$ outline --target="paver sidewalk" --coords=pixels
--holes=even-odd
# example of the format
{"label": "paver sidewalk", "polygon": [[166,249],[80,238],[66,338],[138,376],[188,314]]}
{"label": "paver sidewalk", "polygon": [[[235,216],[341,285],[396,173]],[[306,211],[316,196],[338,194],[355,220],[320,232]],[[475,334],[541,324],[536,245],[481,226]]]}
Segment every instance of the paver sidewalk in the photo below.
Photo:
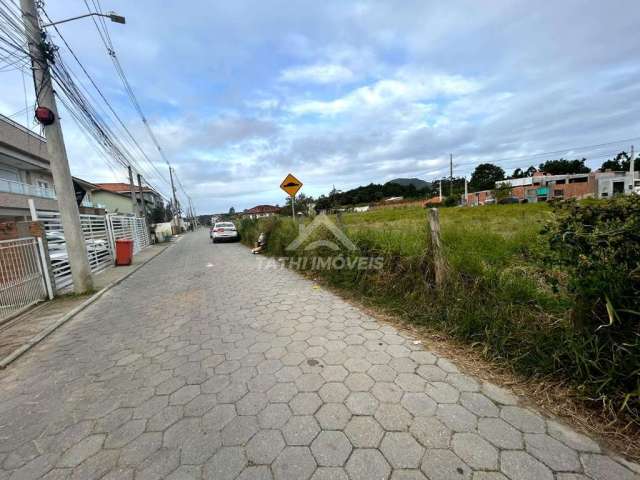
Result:
{"label": "paver sidewalk", "polygon": [[0,479],[168,479],[385,480],[465,480],[523,480],[636,479],[639,466],[620,463],[589,439],[524,407],[508,392],[463,374],[450,362],[430,352],[406,334],[381,323],[289,270],[258,270],[258,259],[239,244],[211,244],[203,233],[188,235],[159,261],[152,262],[112,290],[0,375]]}
{"label": "paver sidewalk", "polygon": [[[45,302],[6,323],[0,325],[0,361],[22,346],[35,336],[55,323],[66,314],[87,300],[91,295],[81,296],[60,296],[51,301]],[[135,256],[131,265],[108,268],[102,272],[94,275],[94,287],[97,292],[113,282],[125,277],[131,271],[153,258],[170,245],[168,242],[151,246],[143,250]]]}

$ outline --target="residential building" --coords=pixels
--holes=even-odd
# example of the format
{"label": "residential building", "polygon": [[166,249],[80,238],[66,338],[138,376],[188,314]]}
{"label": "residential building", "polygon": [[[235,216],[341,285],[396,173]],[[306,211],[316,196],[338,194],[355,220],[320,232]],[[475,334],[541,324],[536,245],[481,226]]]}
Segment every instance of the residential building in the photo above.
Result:
{"label": "residential building", "polygon": [[[606,198],[621,194],[640,193],[640,172],[634,172],[634,176],[630,172],[596,171],[588,173],[555,175],[549,175],[542,172],[537,172],[530,177],[507,179],[496,183],[496,188],[507,185],[511,187],[511,197],[531,203],[540,202],[556,199]],[[466,201],[467,205],[480,205],[496,202],[492,190],[478,192],[468,193]]]}
{"label": "residential building", "polygon": [[[58,207],[53,179],[50,172],[50,165],[45,138],[37,134],[6,117],[0,115],[0,221],[17,221],[31,219],[28,200],[33,198],[36,209],[43,211],[58,211]],[[87,191],[79,208],[84,213],[101,213],[100,205],[94,202],[91,196],[90,189],[91,184],[75,177],[76,188]]]}
{"label": "residential building", "polygon": [[259,205],[250,209],[244,210],[243,215],[249,218],[254,219],[268,217],[273,216],[279,214],[281,209],[277,206],[265,205]]}
{"label": "residential building", "polygon": [[92,197],[94,201],[104,206],[106,213],[125,214],[131,214],[136,215],[139,213],[133,211],[133,207],[130,195],[127,195],[115,192],[102,188],[97,185],[93,185],[91,192]]}
{"label": "residential building", "polygon": [[[158,206],[164,206],[164,202],[162,197],[158,192],[147,186],[143,186],[142,189],[146,214],[150,215],[152,210]],[[120,194],[129,198],[129,212],[131,209],[131,203],[130,196],[131,189],[128,183],[115,182],[117,183],[96,183],[96,185],[100,190]],[[137,186],[134,186],[134,191],[139,206],[140,203],[139,194],[139,190]],[[124,205],[120,205],[119,203],[111,205],[114,208],[125,208]]]}

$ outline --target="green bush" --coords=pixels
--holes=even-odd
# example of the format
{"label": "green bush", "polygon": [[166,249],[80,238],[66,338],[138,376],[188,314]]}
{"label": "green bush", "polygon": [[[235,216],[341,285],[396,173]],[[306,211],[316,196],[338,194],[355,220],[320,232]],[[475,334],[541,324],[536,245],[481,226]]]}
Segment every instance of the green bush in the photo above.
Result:
{"label": "green bush", "polygon": [[571,343],[571,355],[575,360],[577,374],[588,386],[588,393],[617,408],[627,408],[637,415],[640,410],[640,197],[633,195],[602,201],[564,202],[553,205],[555,216],[545,230],[551,247],[546,264],[563,268],[568,276],[567,287],[574,300],[572,320],[575,333]]}

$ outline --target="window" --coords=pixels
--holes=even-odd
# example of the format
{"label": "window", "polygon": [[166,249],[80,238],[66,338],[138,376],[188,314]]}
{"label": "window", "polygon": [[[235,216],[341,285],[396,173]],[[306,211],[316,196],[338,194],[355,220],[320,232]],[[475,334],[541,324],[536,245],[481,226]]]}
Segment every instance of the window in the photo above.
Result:
{"label": "window", "polygon": [[562,190],[554,190],[554,196],[563,196],[564,191]]}
{"label": "window", "polygon": [[624,193],[624,188],[625,182],[623,181],[614,181],[613,183],[612,181],[613,190],[613,194],[620,194]]}
{"label": "window", "polygon": [[45,181],[41,180],[38,180],[37,182],[37,186],[42,189],[49,189],[49,183]]}

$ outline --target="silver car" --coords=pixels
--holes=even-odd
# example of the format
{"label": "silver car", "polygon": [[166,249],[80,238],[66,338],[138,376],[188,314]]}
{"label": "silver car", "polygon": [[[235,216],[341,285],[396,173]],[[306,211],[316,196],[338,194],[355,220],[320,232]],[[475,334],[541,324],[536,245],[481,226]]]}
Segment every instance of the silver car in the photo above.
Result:
{"label": "silver car", "polygon": [[231,241],[235,241],[239,240],[239,235],[237,231],[236,226],[231,222],[218,222],[214,224],[211,230],[211,238],[213,243],[226,240]]}

